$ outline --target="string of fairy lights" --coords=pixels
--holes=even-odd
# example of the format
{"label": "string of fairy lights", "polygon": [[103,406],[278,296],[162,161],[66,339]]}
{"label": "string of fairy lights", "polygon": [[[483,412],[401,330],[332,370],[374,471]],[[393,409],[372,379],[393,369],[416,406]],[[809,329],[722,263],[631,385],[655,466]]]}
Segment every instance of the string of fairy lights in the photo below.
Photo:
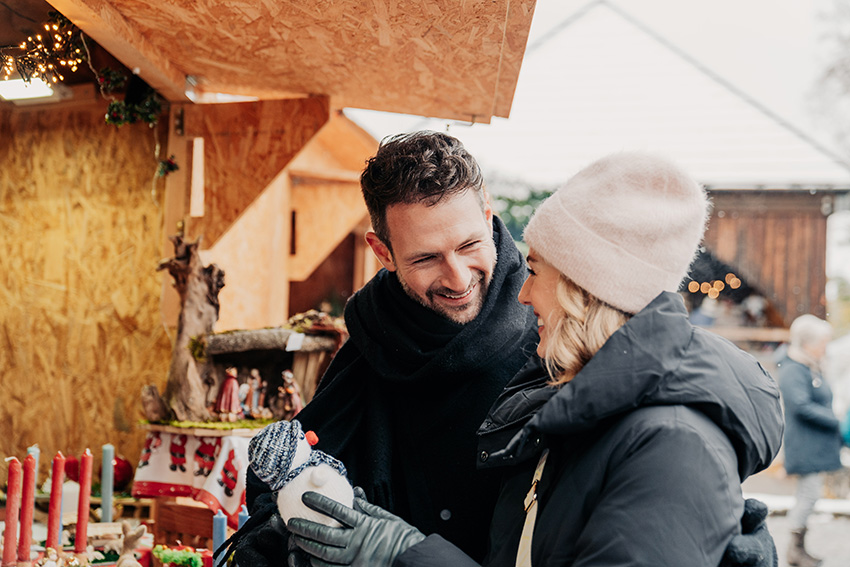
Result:
{"label": "string of fairy lights", "polygon": [[689,282],[687,287],[688,291],[694,294],[699,293],[706,294],[709,298],[716,299],[719,295],[727,286],[732,289],[737,289],[741,287],[742,281],[732,272],[726,274],[723,280],[718,279],[709,281],[700,282],[693,280]]}
{"label": "string of fairy lights", "polygon": [[16,72],[25,83],[29,83],[34,79],[40,79],[49,84],[54,84],[64,80],[64,72],[75,72],[84,60],[83,55],[84,44],[81,31],[66,18],[57,12],[51,12],[49,21],[43,25],[44,31],[29,37],[18,45],[0,47],[0,71],[3,75],[3,79],[8,81]]}
{"label": "string of fairy lights", "polygon": [[110,102],[105,117],[106,123],[120,127],[124,124],[146,122],[153,131],[155,143],[154,157],[157,161],[157,168],[152,181],[152,197],[156,203],[156,180],[179,168],[173,156],[160,161],[160,145],[155,127],[162,108],[156,92],[140,79],[134,78],[137,84],[141,84],[140,92],[133,101],[118,100],[111,94],[128,86],[128,78],[120,73],[105,67],[99,72],[94,69],[86,40],[81,30],[59,12],[53,11],[48,14],[48,22],[43,25],[44,31],[30,36],[16,45],[0,47],[0,73],[5,81],[17,75],[28,85],[37,78],[50,85],[65,81],[65,72],[76,72],[85,61],[94,75],[101,95]]}

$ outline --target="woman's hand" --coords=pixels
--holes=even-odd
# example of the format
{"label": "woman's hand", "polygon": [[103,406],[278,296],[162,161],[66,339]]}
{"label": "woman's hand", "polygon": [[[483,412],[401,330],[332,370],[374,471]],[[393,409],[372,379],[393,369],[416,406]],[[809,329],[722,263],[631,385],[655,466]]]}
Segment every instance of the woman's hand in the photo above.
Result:
{"label": "woman's hand", "polygon": [[299,518],[292,518],[287,525],[295,544],[314,558],[310,560],[313,566],[335,565],[390,567],[398,555],[426,538],[423,534],[399,518],[361,498],[355,498],[355,509],[349,508],[318,493],[307,492],[301,497],[304,504],[317,511],[325,514],[342,524],[343,528],[334,528]]}

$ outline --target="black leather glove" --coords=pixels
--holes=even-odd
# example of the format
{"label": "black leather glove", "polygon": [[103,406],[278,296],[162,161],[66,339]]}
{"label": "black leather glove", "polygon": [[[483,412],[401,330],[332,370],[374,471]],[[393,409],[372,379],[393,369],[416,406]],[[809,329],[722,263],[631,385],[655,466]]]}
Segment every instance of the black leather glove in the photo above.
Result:
{"label": "black leather glove", "polygon": [[725,551],[719,567],[777,567],[778,560],[774,541],[768,530],[765,522],[768,512],[767,506],[761,501],[754,499],[746,499],[744,513],[741,520],[742,534],[734,537]]}
{"label": "black leather glove", "polygon": [[371,504],[360,498],[355,498],[355,509],[349,508],[318,493],[307,492],[301,497],[304,504],[313,509],[327,515],[342,524],[343,528],[334,528],[299,518],[290,519],[287,526],[296,545],[312,556],[311,563],[314,567],[322,567],[330,564],[357,567],[391,567],[396,557],[425,538],[422,533],[402,520],[379,507]]}
{"label": "black leather glove", "polygon": [[[312,567],[310,559],[312,559],[310,555],[297,546],[294,538],[289,536],[289,532],[287,531],[288,546],[289,552],[287,559],[287,563],[288,567]],[[363,501],[366,501],[366,495],[364,490],[360,486],[355,486],[353,490],[355,497]]]}

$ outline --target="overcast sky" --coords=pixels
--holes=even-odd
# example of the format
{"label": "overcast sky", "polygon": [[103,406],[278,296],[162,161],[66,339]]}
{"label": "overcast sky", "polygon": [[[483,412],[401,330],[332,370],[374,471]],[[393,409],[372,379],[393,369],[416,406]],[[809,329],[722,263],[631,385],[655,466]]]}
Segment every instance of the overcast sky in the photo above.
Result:
{"label": "overcast sky", "polygon": [[[822,38],[830,25],[823,15],[831,10],[834,0],[713,0],[707,3],[688,0],[617,0],[613,1],[733,84],[781,116],[820,138],[824,137],[824,132],[817,132],[809,107],[810,95],[825,65]],[[587,2],[572,0],[539,0],[534,24],[538,29],[553,18],[537,18],[551,11],[574,10]]]}

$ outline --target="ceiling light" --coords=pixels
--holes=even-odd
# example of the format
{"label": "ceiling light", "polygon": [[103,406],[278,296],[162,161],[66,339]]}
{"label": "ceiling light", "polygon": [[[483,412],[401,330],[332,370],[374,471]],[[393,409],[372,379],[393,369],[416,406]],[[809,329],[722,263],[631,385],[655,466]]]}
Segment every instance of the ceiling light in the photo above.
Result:
{"label": "ceiling light", "polygon": [[52,87],[39,78],[33,78],[28,85],[21,79],[6,80],[0,81],[0,97],[6,100],[17,100],[52,97],[54,92]]}

